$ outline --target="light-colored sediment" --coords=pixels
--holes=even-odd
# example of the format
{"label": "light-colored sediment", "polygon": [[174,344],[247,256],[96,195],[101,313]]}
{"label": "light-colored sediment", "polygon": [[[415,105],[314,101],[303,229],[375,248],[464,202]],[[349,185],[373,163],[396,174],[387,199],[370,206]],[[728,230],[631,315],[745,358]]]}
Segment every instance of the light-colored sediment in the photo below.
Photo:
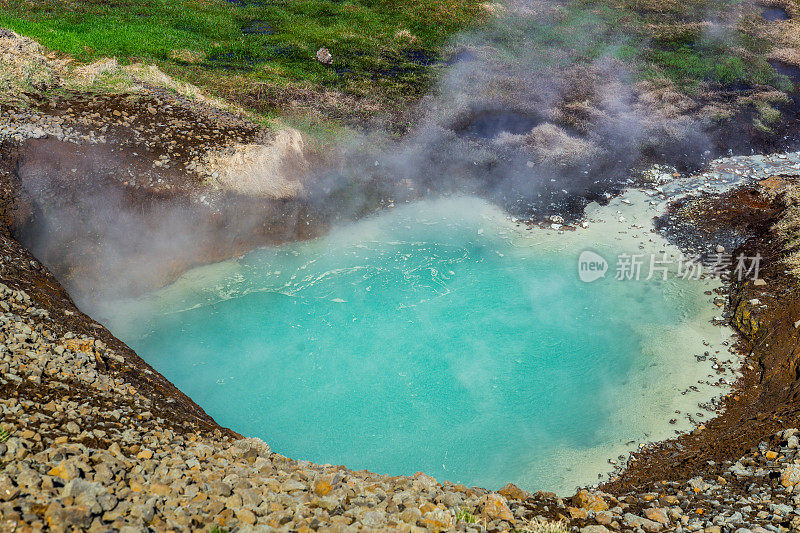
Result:
{"label": "light-colored sediment", "polygon": [[289,198],[297,196],[302,193],[303,189],[300,178],[308,173],[309,165],[304,154],[304,142],[301,133],[293,129],[285,129],[277,132],[269,144],[237,144],[231,147],[227,153],[213,154],[207,158],[206,171],[216,177],[212,179],[212,183],[222,188],[244,194],[276,198]]}

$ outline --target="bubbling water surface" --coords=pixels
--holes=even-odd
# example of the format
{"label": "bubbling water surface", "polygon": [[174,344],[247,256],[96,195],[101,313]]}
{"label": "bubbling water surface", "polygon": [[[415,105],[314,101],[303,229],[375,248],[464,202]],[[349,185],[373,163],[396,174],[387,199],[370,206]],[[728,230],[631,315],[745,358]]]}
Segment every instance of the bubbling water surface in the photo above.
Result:
{"label": "bubbling water surface", "polygon": [[[636,242],[609,225],[563,234],[519,229],[496,207],[471,197],[411,204],[337,230],[318,240],[256,250],[237,260],[195,269],[167,288],[141,299],[106,305],[111,329],[218,421],[242,434],[261,437],[280,453],[292,457],[391,474],[427,473],[439,479],[494,488],[511,481],[527,489],[550,489],[564,492],[592,481],[609,468],[606,460],[635,443],[672,434],[666,420],[709,396],[708,392],[680,394],[709,373],[692,355],[704,351],[703,338],[721,339],[727,334],[708,325],[710,281],[665,280],[615,281],[613,260],[618,252],[639,250]],[[580,282],[577,273],[578,254],[589,247],[610,260],[610,273],[593,283]]]}

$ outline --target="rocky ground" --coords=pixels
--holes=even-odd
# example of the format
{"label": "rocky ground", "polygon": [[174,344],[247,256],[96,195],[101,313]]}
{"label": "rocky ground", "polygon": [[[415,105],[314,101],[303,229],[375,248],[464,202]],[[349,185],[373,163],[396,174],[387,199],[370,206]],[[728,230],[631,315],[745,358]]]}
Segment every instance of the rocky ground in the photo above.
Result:
{"label": "rocky ground", "polygon": [[[0,510],[3,528],[70,530],[174,531],[219,528],[234,530],[334,530],[473,531],[578,529],[584,533],[615,531],[782,531],[800,526],[795,486],[800,487],[799,430],[780,431],[737,460],[714,465],[714,473],[681,481],[665,481],[646,492],[607,493],[583,490],[567,500],[545,493],[530,494],[510,484],[497,492],[437,481],[423,474],[394,477],[289,459],[273,452],[259,439],[246,439],[214,427],[208,418],[189,418],[167,391],[147,391],[124,374],[132,359],[103,342],[100,335],[77,334],[65,328],[59,315],[76,314],[65,307],[58,309],[23,290],[0,285],[0,407],[3,421],[0,448]],[[49,276],[41,269],[38,276],[26,271],[26,281]],[[154,374],[146,366],[135,373]]]}
{"label": "rocky ground", "polygon": [[[2,530],[287,530],[338,530],[579,531],[586,533],[613,531],[775,531],[800,529],[800,459],[798,441],[800,422],[800,374],[795,351],[800,302],[795,279],[783,261],[783,237],[774,229],[790,207],[783,190],[797,179],[800,156],[732,158],[697,176],[709,193],[677,204],[662,229],[689,251],[724,241],[726,248],[764,254],[763,284],[732,283],[727,312],[742,336],[745,375],[723,402],[723,415],[688,434],[637,453],[624,473],[599,489],[582,490],[568,499],[541,492],[530,494],[510,484],[497,492],[435,480],[423,474],[393,477],[282,457],[258,439],[247,439],[219,425],[99,324],[79,310],[53,274],[18,242],[43,216],[55,191],[89,199],[94,177],[127,192],[123,202],[143,211],[145,219],[164,213],[150,208],[179,200],[187,205],[205,205],[202,195],[226,190],[224,172],[208,171],[222,158],[235,159],[239,172],[249,161],[264,164],[263,154],[242,155],[241,146],[270,146],[276,140],[245,118],[152,86],[134,93],[106,94],[62,90],[26,96],[26,104],[6,104],[0,115],[0,280],[0,510]],[[270,226],[259,238],[300,238],[314,233],[298,223],[276,237],[274,221],[305,221],[300,207],[274,195],[280,188],[268,190],[276,207],[249,230]],[[214,211],[219,227],[254,203],[243,200],[225,209],[215,207],[196,220],[207,220]],[[748,175],[747,187],[720,196],[714,187]],[[233,253],[234,247],[186,258],[173,267],[179,270],[194,261]],[[26,189],[32,175],[56,184],[54,188]],[[0,32],[0,46],[24,46],[15,36]],[[251,236],[233,239],[240,249],[259,240]],[[662,185],[648,183],[654,195],[667,195]],[[781,175],[756,187],[753,180]]]}

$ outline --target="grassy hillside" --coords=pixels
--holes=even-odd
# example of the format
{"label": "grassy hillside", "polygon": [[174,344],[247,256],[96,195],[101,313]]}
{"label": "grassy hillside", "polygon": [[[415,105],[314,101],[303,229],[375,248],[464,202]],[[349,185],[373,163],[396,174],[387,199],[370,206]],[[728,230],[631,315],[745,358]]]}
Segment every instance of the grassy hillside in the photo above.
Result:
{"label": "grassy hillside", "polygon": [[[417,97],[428,85],[431,64],[439,60],[439,48],[449,35],[476,22],[481,14],[477,0],[281,0],[273,1],[225,0],[0,0],[0,24],[84,62],[112,55],[123,61],[144,60],[157,62],[163,69],[209,88],[221,96],[231,97],[253,108],[268,111],[281,103],[281,92],[308,99],[324,88],[359,98],[396,100]],[[333,63],[328,66],[315,60],[316,51],[324,46],[333,54]]]}
{"label": "grassy hillside", "polygon": [[[482,26],[503,34],[510,43],[529,42],[525,53],[566,59],[565,66],[610,55],[630,64],[637,79],[670,80],[675,89],[702,101],[723,93],[750,98],[750,92],[792,92],[792,83],[767,61],[777,42],[785,49],[794,49],[794,21],[769,22],[762,18],[759,6],[734,0],[572,0],[547,4],[559,14],[549,21],[515,16],[490,18],[489,12],[503,13],[495,4],[480,4],[478,0],[46,0],[0,0],[0,24],[84,63],[111,55],[123,62],[144,61],[154,63],[173,76],[195,83],[213,94],[268,116],[298,108],[314,111],[325,118],[352,123],[404,109],[428,89],[431,82],[450,58],[441,48],[456,31]],[[324,46],[334,57],[330,65],[315,60],[315,53]]]}

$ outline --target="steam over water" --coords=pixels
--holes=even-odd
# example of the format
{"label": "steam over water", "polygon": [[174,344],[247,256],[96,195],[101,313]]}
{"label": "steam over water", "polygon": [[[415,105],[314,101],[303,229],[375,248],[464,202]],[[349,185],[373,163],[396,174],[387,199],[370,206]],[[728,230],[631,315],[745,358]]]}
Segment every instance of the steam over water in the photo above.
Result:
{"label": "steam over water", "polygon": [[[340,229],[319,240],[254,251],[240,259],[193,270],[170,287],[142,299],[107,306],[110,328],[221,423],[243,434],[262,437],[276,451],[287,456],[392,474],[410,474],[421,470],[440,479],[495,488],[510,481],[528,489],[568,490],[579,483],[590,483],[609,468],[606,460],[626,449],[625,443],[668,437],[674,428],[687,428],[682,417],[674,413],[709,398],[708,391],[679,394],[708,373],[692,356],[705,350],[701,339],[725,335],[708,324],[710,282],[682,280],[627,282],[605,279],[583,284],[577,277],[577,256],[589,244],[612,262],[617,252],[636,250],[636,242],[620,239],[615,227],[601,224],[576,233],[526,231],[511,224],[500,210],[478,199],[453,199],[412,204]],[[681,418],[678,426],[668,426],[668,418]]]}

